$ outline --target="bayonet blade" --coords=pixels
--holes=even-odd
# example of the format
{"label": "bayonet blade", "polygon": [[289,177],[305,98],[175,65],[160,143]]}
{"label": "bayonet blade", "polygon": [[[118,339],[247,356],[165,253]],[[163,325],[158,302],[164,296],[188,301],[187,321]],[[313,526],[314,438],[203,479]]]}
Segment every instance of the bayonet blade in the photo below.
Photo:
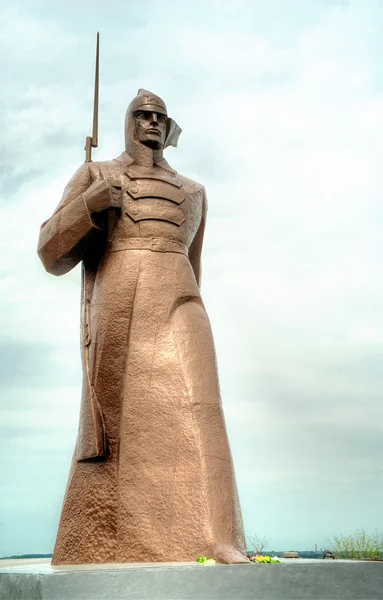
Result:
{"label": "bayonet blade", "polygon": [[95,77],[94,100],[93,122],[92,143],[92,147],[98,147],[98,120],[99,98],[99,32],[97,32],[96,55]]}
{"label": "bayonet blade", "polygon": [[86,158],[85,162],[92,162],[91,153],[92,147],[98,147],[98,118],[99,96],[99,32],[97,32],[96,51],[95,79],[94,95],[93,118],[93,123],[92,136],[87,136],[85,148],[86,152]]}

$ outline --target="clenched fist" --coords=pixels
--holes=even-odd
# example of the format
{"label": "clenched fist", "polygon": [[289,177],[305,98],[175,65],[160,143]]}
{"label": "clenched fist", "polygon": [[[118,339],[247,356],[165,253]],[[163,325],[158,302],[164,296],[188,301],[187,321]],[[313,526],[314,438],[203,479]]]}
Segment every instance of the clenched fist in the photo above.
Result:
{"label": "clenched fist", "polygon": [[83,195],[88,209],[92,212],[97,213],[110,208],[121,208],[121,188],[117,186],[111,186],[104,180],[96,180]]}

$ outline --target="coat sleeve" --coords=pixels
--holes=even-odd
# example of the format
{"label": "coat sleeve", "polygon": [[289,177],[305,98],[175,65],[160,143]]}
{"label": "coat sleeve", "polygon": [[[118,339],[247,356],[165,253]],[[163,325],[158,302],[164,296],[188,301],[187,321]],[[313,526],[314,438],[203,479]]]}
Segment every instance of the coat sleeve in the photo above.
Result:
{"label": "coat sleeve", "polygon": [[92,218],[84,199],[83,194],[91,184],[91,176],[89,163],[85,163],[77,171],[66,187],[61,201],[51,218],[44,222],[41,227],[38,244],[38,254],[46,270],[55,275],[62,275],[69,271],[82,259],[84,250],[87,244],[87,239],[92,231],[101,233],[101,229]]}
{"label": "coat sleeve", "polygon": [[197,283],[200,288],[201,285],[201,257],[204,234],[206,221],[207,209],[207,202],[206,193],[204,188],[202,188],[202,211],[201,222],[189,249],[189,259],[195,275]]}

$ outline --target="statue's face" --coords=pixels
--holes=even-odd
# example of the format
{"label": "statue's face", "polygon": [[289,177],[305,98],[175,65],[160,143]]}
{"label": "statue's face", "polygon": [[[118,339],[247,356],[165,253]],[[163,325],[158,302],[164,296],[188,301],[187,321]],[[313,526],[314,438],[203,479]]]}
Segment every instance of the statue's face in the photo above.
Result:
{"label": "statue's face", "polygon": [[166,135],[166,125],[167,117],[163,114],[150,111],[140,111],[135,111],[134,116],[136,132],[138,141],[155,149],[159,149],[163,147]]}

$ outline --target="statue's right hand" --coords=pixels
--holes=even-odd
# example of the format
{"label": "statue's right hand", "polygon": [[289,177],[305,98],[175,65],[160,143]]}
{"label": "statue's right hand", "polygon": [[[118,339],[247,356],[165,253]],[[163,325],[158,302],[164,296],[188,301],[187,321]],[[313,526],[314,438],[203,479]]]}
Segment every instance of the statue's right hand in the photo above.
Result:
{"label": "statue's right hand", "polygon": [[121,208],[121,188],[109,185],[106,180],[96,180],[83,195],[87,206],[90,211],[97,213],[110,208]]}

